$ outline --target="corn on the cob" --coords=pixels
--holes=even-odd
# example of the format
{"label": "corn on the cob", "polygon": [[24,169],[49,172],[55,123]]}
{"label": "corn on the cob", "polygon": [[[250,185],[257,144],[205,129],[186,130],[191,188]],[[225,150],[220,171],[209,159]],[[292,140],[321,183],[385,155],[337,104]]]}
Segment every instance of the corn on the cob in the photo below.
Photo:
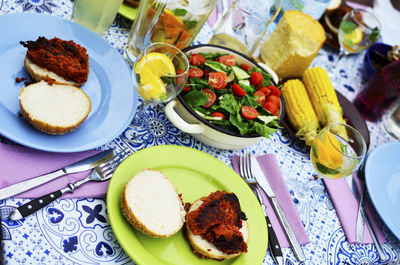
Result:
{"label": "corn on the cob", "polygon": [[305,88],[303,84],[300,80],[296,79],[286,81],[281,91],[283,95],[285,104],[285,109],[288,116],[290,122],[296,131],[296,136],[305,141],[307,145],[311,145],[317,135],[317,131],[319,127],[318,120],[315,113],[311,103],[309,99]]}
{"label": "corn on the cob", "polygon": [[[326,127],[335,122],[345,123],[342,116],[342,110],[339,104],[336,93],[330,81],[326,70],[322,68],[318,67],[313,67],[305,71],[303,75],[303,79],[305,86],[313,107],[317,116],[319,123],[322,127]],[[347,135],[345,131],[341,132],[335,132],[343,137],[347,138]]]}

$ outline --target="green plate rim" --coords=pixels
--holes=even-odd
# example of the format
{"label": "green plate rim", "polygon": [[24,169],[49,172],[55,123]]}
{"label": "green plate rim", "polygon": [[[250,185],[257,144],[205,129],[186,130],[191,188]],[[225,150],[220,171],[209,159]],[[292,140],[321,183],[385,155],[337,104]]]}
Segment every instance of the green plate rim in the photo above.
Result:
{"label": "green plate rim", "polygon": [[[109,220],[112,229],[117,239],[127,255],[138,264],[148,264],[149,256],[153,259],[151,264],[154,265],[154,259],[161,261],[157,257],[152,255],[140,244],[131,245],[123,241],[124,236],[120,234],[119,229],[116,224],[119,218],[123,217],[121,213],[119,200],[113,198],[115,190],[120,194],[123,189],[117,190],[119,178],[124,178],[125,183],[137,172],[132,172],[130,177],[121,175],[124,168],[129,166],[133,162],[135,158],[140,156],[149,152],[160,153],[164,157],[168,151],[175,155],[180,155],[185,154],[185,157],[192,156],[197,156],[210,161],[214,165],[203,170],[209,174],[218,174],[216,171],[222,170],[230,173],[226,175],[220,175],[218,181],[222,182],[228,178],[229,182],[226,186],[229,186],[229,190],[234,191],[242,205],[247,205],[246,209],[243,209],[247,216],[252,216],[248,219],[249,227],[249,240],[248,245],[249,251],[257,251],[251,255],[247,253],[241,255],[248,255],[252,264],[262,264],[264,258],[268,247],[268,236],[265,218],[260,204],[247,184],[232,168],[216,158],[206,153],[196,149],[188,147],[173,145],[159,145],[146,148],[138,151],[126,158],[116,169],[113,176],[110,181],[108,188],[106,201]],[[210,260],[198,259],[200,264],[203,262],[209,264]],[[244,264],[234,261],[240,257],[232,260],[231,264],[237,265]],[[214,264],[221,264],[218,260]],[[136,238],[132,231],[132,237]],[[248,259],[243,261],[249,262]]]}

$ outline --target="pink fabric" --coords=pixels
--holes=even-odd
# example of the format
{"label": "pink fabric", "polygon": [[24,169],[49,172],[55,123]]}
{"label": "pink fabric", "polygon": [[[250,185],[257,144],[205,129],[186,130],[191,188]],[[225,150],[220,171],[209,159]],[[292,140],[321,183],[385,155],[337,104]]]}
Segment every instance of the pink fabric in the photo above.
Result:
{"label": "pink fabric", "polygon": [[[323,179],[324,182],[333,204],[334,205],[341,224],[343,228],[344,232],[349,243],[373,243],[371,236],[365,224],[364,225],[364,233],[363,242],[356,242],[356,223],[358,211],[358,203],[351,189],[344,178],[340,179]],[[383,242],[387,242],[376,220],[374,212],[370,205],[366,205],[367,214],[368,214],[372,221],[372,225],[377,232],[379,239]],[[353,176],[357,176],[354,173]],[[355,180],[358,182],[358,179]]]}
{"label": "pink fabric", "polygon": [[[281,173],[277,162],[273,154],[267,154],[262,156],[256,157],[263,171],[263,172],[276,196],[279,204],[288,220],[300,244],[302,245],[310,243],[309,239],[303,225],[285,182]],[[291,247],[286,237],[286,235],[273,209],[269,200],[261,189],[260,189],[262,196],[263,194],[264,201],[263,201],[267,208],[267,212],[273,228],[276,234],[281,247],[284,248]],[[239,156],[232,156],[231,158],[233,169],[239,174]]]}
{"label": "pink fabric", "polygon": [[[100,152],[95,150],[73,153],[55,153],[36,150],[25,147],[19,146],[8,145],[0,143],[0,189],[16,183],[47,173],[57,170],[80,160]],[[92,171],[88,171],[70,174],[63,176],[25,192],[14,196],[20,198],[36,198],[52,192],[66,187],[68,183],[72,183],[78,180],[85,178]],[[109,181],[104,182],[90,182],[85,184],[71,193],[66,194],[61,198],[82,198],[105,197]]]}

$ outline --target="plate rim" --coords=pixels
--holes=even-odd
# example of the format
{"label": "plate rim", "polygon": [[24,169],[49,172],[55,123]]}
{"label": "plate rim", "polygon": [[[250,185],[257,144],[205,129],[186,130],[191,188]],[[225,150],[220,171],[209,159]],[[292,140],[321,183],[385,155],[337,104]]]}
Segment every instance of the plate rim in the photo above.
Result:
{"label": "plate rim", "polygon": [[388,220],[388,217],[386,216],[386,212],[382,212],[382,209],[379,209],[379,204],[381,204],[381,201],[375,193],[375,185],[372,185],[371,181],[372,176],[368,173],[371,166],[371,161],[377,156],[381,154],[385,149],[390,148],[397,145],[400,149],[400,142],[391,141],[383,144],[375,148],[368,156],[365,167],[366,184],[368,192],[370,196],[373,205],[376,211],[382,220],[392,233],[400,240],[400,225],[393,224],[393,221]]}
{"label": "plate rim", "polygon": [[[4,128],[0,126],[0,135],[18,144],[38,150],[61,153],[68,153],[85,151],[93,149],[110,142],[123,132],[130,124],[137,110],[138,104],[138,95],[134,89],[132,89],[133,93],[133,100],[130,112],[126,120],[118,126],[114,126],[117,128],[124,128],[116,130],[113,134],[109,134],[108,137],[94,138],[88,145],[88,143],[76,145],[72,147],[52,143],[46,145],[43,141],[33,141],[21,136],[16,136],[19,138],[15,138],[13,131],[11,133],[5,126]],[[131,78],[131,71],[128,64],[113,46],[109,44],[106,40],[99,35],[79,24],[71,20],[66,19],[62,17],[44,14],[28,13],[9,13],[1,16],[0,20],[5,21],[16,18],[23,20],[25,23],[30,20],[38,18],[51,22],[57,22],[67,26],[70,26],[85,34],[85,37],[89,35],[91,40],[96,40],[96,43],[103,42],[101,47],[107,47],[107,51],[111,51],[113,58],[118,58],[124,64],[121,64],[121,69],[125,69],[127,77]],[[56,136],[48,135],[48,137],[61,137],[70,135],[66,134],[64,135]],[[38,31],[38,37],[40,34],[39,29]],[[88,44],[87,43],[85,47],[86,49]],[[84,131],[81,133],[88,133]],[[23,67],[23,61],[21,65]]]}
{"label": "plate rim", "polygon": [[[166,149],[169,149],[169,152],[178,152],[184,150],[189,151],[194,153],[192,154],[198,154],[203,155],[212,161],[229,170],[237,176],[237,181],[241,182],[240,187],[248,187],[248,190],[244,189],[247,194],[253,194],[250,188],[240,176],[230,167],[224,163],[220,160],[207,153],[200,150],[189,147],[182,146],[176,145],[160,145],[156,146],[153,146],[142,149],[132,154],[123,161],[118,167],[114,173],[118,173],[120,166],[124,163],[131,163],[136,154],[140,153],[149,152],[155,152],[159,149],[166,152]],[[147,261],[142,259],[136,255],[132,255],[131,251],[126,249],[125,243],[120,241],[119,234],[115,227],[114,221],[112,216],[112,212],[120,211],[120,208],[114,210],[113,200],[113,196],[111,195],[115,180],[114,175],[110,181],[107,192],[107,196],[106,200],[107,208],[109,219],[110,224],[115,236],[123,249],[130,258],[139,264],[145,264],[141,262]],[[266,223],[264,215],[260,206],[258,210],[252,209],[257,217],[262,222],[265,227],[264,231],[265,238],[262,257],[261,256],[261,250],[259,260],[261,263],[266,254],[268,246],[268,235]],[[259,205],[258,201],[255,196],[251,197],[250,195],[250,204],[255,206]],[[146,256],[148,253],[146,249],[146,251]],[[118,202],[118,208],[120,205]],[[144,245],[139,245],[142,247]]]}

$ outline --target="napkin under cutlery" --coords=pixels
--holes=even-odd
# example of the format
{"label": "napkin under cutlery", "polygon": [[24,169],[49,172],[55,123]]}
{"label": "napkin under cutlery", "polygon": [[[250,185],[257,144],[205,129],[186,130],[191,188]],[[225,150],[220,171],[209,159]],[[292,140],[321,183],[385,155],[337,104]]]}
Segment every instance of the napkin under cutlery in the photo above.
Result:
{"label": "napkin under cutlery", "polygon": [[[323,180],[342,226],[348,242],[352,244],[355,243],[365,243],[363,244],[373,243],[371,236],[364,223],[364,235],[363,242],[357,242],[356,237],[356,225],[358,210],[358,203],[352,191],[344,178],[338,179],[328,179],[324,178]],[[367,202],[365,206],[366,208],[366,212],[372,220],[372,226],[375,230],[381,242],[387,242],[373,212],[372,206]],[[356,173],[352,176],[356,178],[356,182],[359,183]]]}
{"label": "napkin under cutlery", "polygon": [[[303,225],[288,189],[281,173],[277,162],[273,154],[265,154],[267,155],[258,156],[257,159],[263,172],[271,186],[283,211],[287,218],[300,244],[302,245],[310,243],[309,239]],[[267,207],[267,212],[274,230],[276,234],[281,247],[282,248],[288,248],[290,245],[287,239],[284,231],[273,209],[273,208],[265,194],[261,192],[265,203]],[[232,156],[231,160],[233,168],[239,175],[239,156]]]}
{"label": "napkin under cutlery", "polygon": [[[46,173],[56,170],[93,155],[101,151],[94,150],[72,153],[56,153],[37,150],[21,146],[17,146],[0,143],[0,189],[8,186],[31,178]],[[14,196],[20,198],[36,198],[47,194],[51,191],[55,191],[66,187],[68,184],[84,178],[90,174],[91,170],[70,174],[63,176],[25,192]],[[65,194],[62,198],[104,198],[106,194],[109,181],[104,182],[91,182],[86,184],[85,187],[77,189],[74,193]]]}

